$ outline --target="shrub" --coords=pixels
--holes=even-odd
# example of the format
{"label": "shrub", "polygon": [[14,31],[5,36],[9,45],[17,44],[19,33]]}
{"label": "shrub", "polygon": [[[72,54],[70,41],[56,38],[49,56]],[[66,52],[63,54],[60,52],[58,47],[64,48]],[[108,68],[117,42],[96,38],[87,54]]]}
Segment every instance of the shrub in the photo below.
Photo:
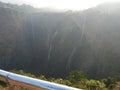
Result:
{"label": "shrub", "polygon": [[109,77],[103,80],[103,81],[105,84],[107,88],[111,89],[115,88],[116,84],[117,84],[114,78]]}
{"label": "shrub", "polygon": [[53,82],[61,84],[70,86],[71,84],[72,83],[68,80],[65,80],[61,78],[57,79],[53,79],[55,80],[51,82]]}
{"label": "shrub", "polygon": [[106,86],[105,85],[104,83],[97,80],[91,80],[87,82],[86,87],[90,90],[104,90],[102,89]]}
{"label": "shrub", "polygon": [[68,74],[70,75],[66,78],[72,83],[75,83],[80,81],[85,78],[84,77],[84,76],[82,71],[72,71]]}

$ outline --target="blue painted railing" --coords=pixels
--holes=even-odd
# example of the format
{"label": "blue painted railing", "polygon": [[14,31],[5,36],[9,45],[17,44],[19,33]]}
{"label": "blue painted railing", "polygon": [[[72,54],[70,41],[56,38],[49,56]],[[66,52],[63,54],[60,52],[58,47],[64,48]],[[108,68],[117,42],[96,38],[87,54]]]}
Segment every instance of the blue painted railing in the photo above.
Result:
{"label": "blue painted railing", "polygon": [[51,82],[46,81],[33,78],[25,76],[24,76],[17,74],[16,74],[6,71],[0,69],[0,77],[4,78],[4,80],[7,80],[5,81],[10,83],[9,80],[16,81],[17,82],[26,84],[32,86],[39,88],[41,88],[36,90],[41,90],[42,87],[42,89],[51,90],[83,90],[81,89],[75,88],[63,85],[59,84],[58,84]]}

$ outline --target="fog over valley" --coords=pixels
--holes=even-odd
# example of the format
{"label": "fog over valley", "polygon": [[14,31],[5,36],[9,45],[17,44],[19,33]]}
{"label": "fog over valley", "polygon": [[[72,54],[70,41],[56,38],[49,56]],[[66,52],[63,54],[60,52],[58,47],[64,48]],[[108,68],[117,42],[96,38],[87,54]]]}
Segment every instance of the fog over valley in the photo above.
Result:
{"label": "fog over valley", "polygon": [[79,70],[83,71],[85,75],[89,78],[103,78],[109,76],[120,75],[120,19],[119,21],[120,15],[120,3],[107,3],[101,4],[95,7],[87,9],[80,11],[76,11],[56,12],[45,9],[36,9],[31,6],[27,5],[21,5],[21,6],[10,4],[6,4],[1,2],[0,5],[0,68],[6,70],[17,69],[21,69],[27,72],[33,73],[37,75],[39,74],[43,74],[49,77],[51,76],[56,77],[63,77],[67,76],[70,71],[75,70]]}

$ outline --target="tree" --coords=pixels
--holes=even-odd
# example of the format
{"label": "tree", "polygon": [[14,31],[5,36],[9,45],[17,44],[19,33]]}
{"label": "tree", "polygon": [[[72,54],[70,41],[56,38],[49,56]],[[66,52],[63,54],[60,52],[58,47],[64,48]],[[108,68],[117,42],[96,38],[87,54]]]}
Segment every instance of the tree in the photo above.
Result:
{"label": "tree", "polygon": [[85,78],[82,71],[71,71],[69,74],[68,79],[71,83],[75,83],[80,81]]}

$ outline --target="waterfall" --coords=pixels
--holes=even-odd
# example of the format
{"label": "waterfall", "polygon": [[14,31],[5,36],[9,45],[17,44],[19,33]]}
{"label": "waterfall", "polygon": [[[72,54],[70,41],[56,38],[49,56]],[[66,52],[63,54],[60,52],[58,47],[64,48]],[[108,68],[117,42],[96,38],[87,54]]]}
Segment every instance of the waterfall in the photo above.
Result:
{"label": "waterfall", "polygon": [[56,30],[52,38],[52,40],[49,47],[48,57],[48,61],[49,63],[52,51],[52,43],[55,39],[56,35],[57,35],[58,31]]}
{"label": "waterfall", "polygon": [[75,46],[72,51],[68,59],[66,66],[66,70],[70,70],[71,65],[72,61],[73,58],[72,58],[74,55],[78,47],[82,45],[82,41],[84,36],[85,30],[85,21],[86,23],[85,19],[86,20],[85,16],[81,17],[83,18],[83,22],[81,22],[81,25],[78,21],[77,23],[78,19],[77,21],[74,17],[71,17],[76,24],[79,28],[81,30],[82,30],[79,42],[79,45],[75,45]]}
{"label": "waterfall", "polygon": [[49,63],[50,59],[52,49],[52,45],[50,44],[48,56],[48,61]]}
{"label": "waterfall", "polygon": [[81,36],[79,41],[80,45],[81,45],[85,31],[86,16],[84,15],[80,17],[81,19],[79,20],[83,22],[77,22],[79,21],[78,18],[74,17],[76,16],[71,16],[71,17],[74,22],[79,28],[82,32],[81,31]]}
{"label": "waterfall", "polygon": [[53,38],[55,38],[58,32],[57,29],[56,31]]}
{"label": "waterfall", "polygon": [[75,47],[74,47],[70,55],[66,65],[66,70],[70,70],[70,68],[72,61],[72,57],[73,57],[75,53],[77,48]]}
{"label": "waterfall", "polygon": [[83,21],[81,25],[82,34],[81,35],[79,43],[81,47],[82,43],[82,41],[84,36],[85,30],[85,21],[86,23],[85,19],[86,21],[85,16],[83,16]]}
{"label": "waterfall", "polygon": [[32,30],[31,28],[32,33],[33,43],[35,39],[35,38],[33,26],[33,23],[31,21],[32,26],[31,24]]}

